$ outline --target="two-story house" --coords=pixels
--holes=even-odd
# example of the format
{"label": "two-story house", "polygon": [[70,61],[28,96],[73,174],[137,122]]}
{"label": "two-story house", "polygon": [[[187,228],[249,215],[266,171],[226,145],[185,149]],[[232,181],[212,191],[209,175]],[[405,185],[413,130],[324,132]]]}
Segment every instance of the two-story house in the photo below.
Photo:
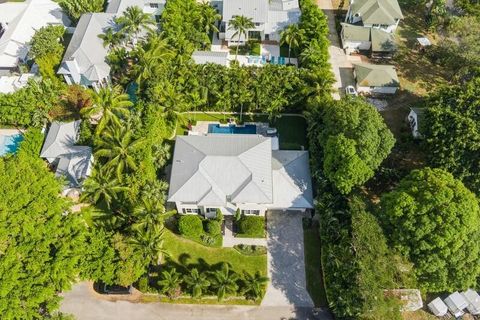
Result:
{"label": "two-story house", "polygon": [[342,25],[342,30],[341,35],[343,47],[348,53],[364,50],[370,50],[374,53],[389,54],[396,50],[394,37],[394,33],[397,28],[399,23],[403,16],[402,12],[397,0],[350,0],[350,6],[346,16],[345,21]]}
{"label": "two-story house", "polygon": [[[224,0],[220,5],[217,0],[215,6],[222,9],[222,19],[220,29],[219,38],[227,41],[229,46],[238,44],[242,45],[250,39],[257,39],[263,41],[280,41],[280,33],[287,25],[298,23],[301,15],[298,0]],[[236,16],[244,16],[252,20],[255,28],[249,29],[246,36],[242,35],[239,39],[236,31],[230,27],[230,21]]]}
{"label": "two-story house", "polygon": [[65,54],[59,69],[57,73],[63,75],[67,84],[79,84],[96,90],[109,84],[110,80],[110,67],[106,60],[109,48],[105,47],[102,40],[98,36],[104,33],[111,28],[115,28],[114,18],[122,14],[128,7],[135,6],[142,8],[144,12],[152,14],[158,22],[166,0],[111,0],[108,5],[105,13],[85,13],[80,19]]}

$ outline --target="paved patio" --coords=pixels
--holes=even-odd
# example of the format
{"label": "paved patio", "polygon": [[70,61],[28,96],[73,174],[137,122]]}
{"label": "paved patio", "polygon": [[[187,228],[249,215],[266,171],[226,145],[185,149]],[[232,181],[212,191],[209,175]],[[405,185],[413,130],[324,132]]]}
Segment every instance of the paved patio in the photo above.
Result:
{"label": "paved patio", "polygon": [[296,212],[290,212],[270,211],[267,216],[267,241],[268,253],[267,257],[269,284],[261,306],[278,306],[313,307],[314,304],[306,289],[306,285],[303,236],[302,213]]}

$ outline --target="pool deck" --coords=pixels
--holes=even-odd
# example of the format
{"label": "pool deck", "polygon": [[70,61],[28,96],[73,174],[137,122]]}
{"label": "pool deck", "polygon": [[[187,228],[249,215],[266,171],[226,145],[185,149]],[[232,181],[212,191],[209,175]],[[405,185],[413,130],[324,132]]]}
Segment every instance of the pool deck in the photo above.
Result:
{"label": "pool deck", "polygon": [[9,136],[17,134],[22,134],[23,132],[21,130],[17,129],[0,129],[0,135],[5,136]]}
{"label": "pool deck", "polygon": [[[198,121],[195,126],[193,126],[191,131],[189,131],[189,135],[205,135],[209,134],[208,129],[210,124],[220,124],[220,122],[212,121]],[[256,125],[256,134],[263,135],[265,136],[269,127],[268,123],[251,122],[247,122],[243,124],[246,125]],[[222,124],[226,126],[230,124]],[[230,123],[233,125],[236,123]]]}

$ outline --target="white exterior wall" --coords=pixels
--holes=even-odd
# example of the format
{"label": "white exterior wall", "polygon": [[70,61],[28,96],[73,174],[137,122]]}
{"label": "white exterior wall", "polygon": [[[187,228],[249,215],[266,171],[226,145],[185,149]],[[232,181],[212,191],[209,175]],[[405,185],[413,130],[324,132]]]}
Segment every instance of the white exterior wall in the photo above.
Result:
{"label": "white exterior wall", "polygon": [[[221,210],[223,215],[234,215],[237,209],[242,210],[259,210],[259,216],[264,216],[267,210],[267,207],[263,205],[253,204],[240,204],[236,205],[228,203],[226,207],[215,205],[201,205],[199,206],[195,204],[184,204],[180,202],[176,202],[177,213],[183,214],[184,209],[187,211],[187,209],[194,209],[198,210],[198,214],[206,216],[208,218],[214,218],[217,213],[209,214],[207,212],[207,208],[213,208],[217,209],[217,208]],[[187,214],[197,214],[196,212],[184,212]]]}
{"label": "white exterior wall", "polygon": [[395,94],[398,88],[396,87],[363,87],[357,86],[356,89],[358,93],[373,94]]}

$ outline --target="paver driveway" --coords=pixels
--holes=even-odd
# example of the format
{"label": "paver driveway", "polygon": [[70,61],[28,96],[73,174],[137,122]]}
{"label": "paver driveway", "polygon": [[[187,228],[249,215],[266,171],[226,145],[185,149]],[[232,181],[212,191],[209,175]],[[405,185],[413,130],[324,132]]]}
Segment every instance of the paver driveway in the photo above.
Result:
{"label": "paver driveway", "polygon": [[302,222],[302,214],[297,212],[283,212],[273,211],[268,213],[267,220],[268,271],[268,275],[270,282],[267,288],[266,294],[261,304],[263,306],[282,306],[311,307],[315,306],[306,289],[306,284],[304,254],[303,229]]}

